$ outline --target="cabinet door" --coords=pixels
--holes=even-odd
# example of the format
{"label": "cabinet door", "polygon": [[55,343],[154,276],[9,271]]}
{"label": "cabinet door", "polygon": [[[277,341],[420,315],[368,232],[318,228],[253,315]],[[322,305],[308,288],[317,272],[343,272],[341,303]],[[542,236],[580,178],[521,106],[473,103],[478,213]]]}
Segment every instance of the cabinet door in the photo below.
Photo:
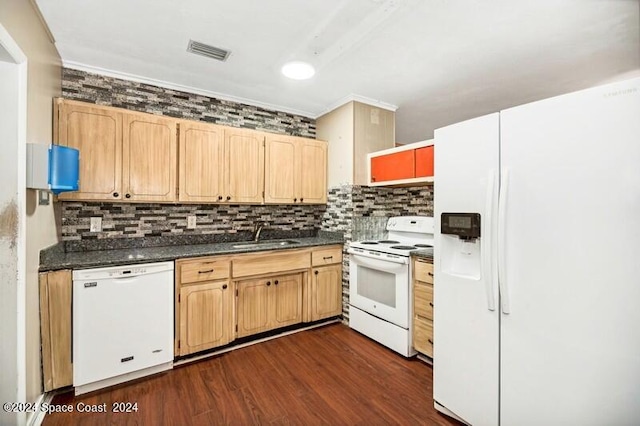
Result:
{"label": "cabinet door", "polygon": [[224,128],[220,126],[188,122],[180,122],[180,137],[179,143],[180,147],[179,184],[180,189],[179,196],[179,201],[221,202],[226,195],[224,188]]}
{"label": "cabinet door", "polygon": [[415,150],[415,177],[430,177],[434,176],[434,146],[426,146],[428,147],[419,148]]}
{"label": "cabinet door", "polygon": [[290,203],[297,202],[299,196],[296,192],[296,181],[299,175],[299,169],[298,151],[296,138],[284,136],[270,135],[266,138],[265,191],[265,203]]}
{"label": "cabinet door", "polygon": [[180,356],[226,344],[232,340],[233,312],[233,292],[227,280],[182,287],[180,291]]}
{"label": "cabinet door", "polygon": [[71,385],[73,381],[72,346],[72,278],[71,269],[39,274],[40,300],[40,311],[42,351],[43,384],[45,392],[47,391]]}
{"label": "cabinet door", "polygon": [[110,200],[122,198],[122,115],[112,110],[94,106],[80,105],[73,102],[58,100],[56,104],[58,109],[56,140],[58,144],[76,149],[80,151],[79,174],[79,191],[63,193],[58,196],[60,200]]}
{"label": "cabinet door", "polygon": [[342,314],[342,268],[341,264],[337,264],[329,266],[316,268],[312,272],[311,301],[311,320],[314,321]]}
{"label": "cabinet door", "polygon": [[269,290],[272,283],[272,279],[251,279],[237,282],[238,295],[237,300],[237,337],[242,337],[258,333],[269,330],[271,327],[268,310],[269,300]]}
{"label": "cabinet door", "polygon": [[301,188],[300,201],[304,203],[316,204],[326,203],[327,191],[327,144],[323,141],[305,141],[301,147]]}
{"label": "cabinet door", "polygon": [[371,158],[371,178],[372,182],[379,182],[414,178],[415,170],[415,150],[409,150],[390,154],[382,155]]}
{"label": "cabinet door", "polygon": [[264,134],[255,131],[227,128],[225,132],[225,139],[226,159],[225,164],[227,193],[223,194],[225,201],[233,203],[262,203],[264,187]]}
{"label": "cabinet door", "polygon": [[298,274],[286,275],[273,278],[273,285],[271,291],[271,304],[270,314],[272,321],[272,328],[277,328],[298,323],[302,321],[302,274]]}
{"label": "cabinet door", "polygon": [[431,320],[423,319],[419,317],[414,317],[413,322],[413,347],[419,352],[433,358],[433,323]]}
{"label": "cabinet door", "polygon": [[171,119],[140,114],[126,114],[124,120],[123,151],[123,186],[125,200],[136,201],[176,201],[176,192],[177,148],[176,121]]}

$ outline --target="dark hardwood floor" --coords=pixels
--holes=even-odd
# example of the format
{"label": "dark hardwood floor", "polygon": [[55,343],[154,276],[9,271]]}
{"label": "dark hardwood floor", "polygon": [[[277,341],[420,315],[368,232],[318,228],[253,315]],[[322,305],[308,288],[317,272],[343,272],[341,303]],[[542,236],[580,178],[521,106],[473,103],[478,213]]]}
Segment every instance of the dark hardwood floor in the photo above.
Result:
{"label": "dark hardwood floor", "polygon": [[[249,425],[257,424],[306,425],[375,425],[379,424],[422,425],[458,425],[458,423],[436,412],[432,400],[432,368],[416,359],[408,360],[341,324],[330,325],[290,335],[233,351],[205,360],[175,368],[171,371],[131,383],[77,397],[71,392],[55,396],[53,404],[106,404],[107,413],[55,413],[46,416],[42,425],[202,425],[225,424]],[[111,413],[112,403],[137,403],[137,413]]]}

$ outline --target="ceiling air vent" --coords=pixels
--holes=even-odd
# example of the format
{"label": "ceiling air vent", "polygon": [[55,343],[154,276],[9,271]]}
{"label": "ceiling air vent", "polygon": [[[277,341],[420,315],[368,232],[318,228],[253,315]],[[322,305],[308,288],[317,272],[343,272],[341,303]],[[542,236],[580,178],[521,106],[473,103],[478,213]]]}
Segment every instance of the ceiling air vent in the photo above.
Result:
{"label": "ceiling air vent", "polygon": [[231,52],[223,49],[192,40],[190,40],[188,46],[187,51],[204,56],[218,60],[225,61],[229,56]]}

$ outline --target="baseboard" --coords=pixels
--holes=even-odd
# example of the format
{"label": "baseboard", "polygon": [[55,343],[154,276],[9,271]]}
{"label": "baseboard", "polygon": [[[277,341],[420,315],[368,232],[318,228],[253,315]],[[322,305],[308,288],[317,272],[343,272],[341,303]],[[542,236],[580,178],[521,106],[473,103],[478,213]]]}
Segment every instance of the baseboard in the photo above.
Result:
{"label": "baseboard", "polygon": [[40,395],[35,404],[38,409],[36,412],[29,413],[26,420],[26,425],[31,426],[40,426],[42,423],[46,415],[46,411],[41,411],[39,408],[46,404],[47,405],[51,404],[53,398],[56,394],[55,390]]}

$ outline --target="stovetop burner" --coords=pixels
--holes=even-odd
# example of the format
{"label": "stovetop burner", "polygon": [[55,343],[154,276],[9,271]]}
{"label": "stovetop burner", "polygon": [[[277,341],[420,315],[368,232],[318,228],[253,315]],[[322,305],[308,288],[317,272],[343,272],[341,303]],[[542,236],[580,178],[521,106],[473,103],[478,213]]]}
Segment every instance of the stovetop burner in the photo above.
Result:
{"label": "stovetop burner", "polygon": [[401,245],[391,246],[392,249],[403,250],[413,250],[417,248],[415,246]]}
{"label": "stovetop burner", "polygon": [[400,242],[401,241],[391,240],[380,240],[379,243],[384,244],[399,244]]}
{"label": "stovetop burner", "polygon": [[375,241],[364,241],[359,244],[370,245],[376,245],[379,243]]}
{"label": "stovetop burner", "polygon": [[415,247],[420,248],[432,248],[433,246],[429,244],[414,244]]}

